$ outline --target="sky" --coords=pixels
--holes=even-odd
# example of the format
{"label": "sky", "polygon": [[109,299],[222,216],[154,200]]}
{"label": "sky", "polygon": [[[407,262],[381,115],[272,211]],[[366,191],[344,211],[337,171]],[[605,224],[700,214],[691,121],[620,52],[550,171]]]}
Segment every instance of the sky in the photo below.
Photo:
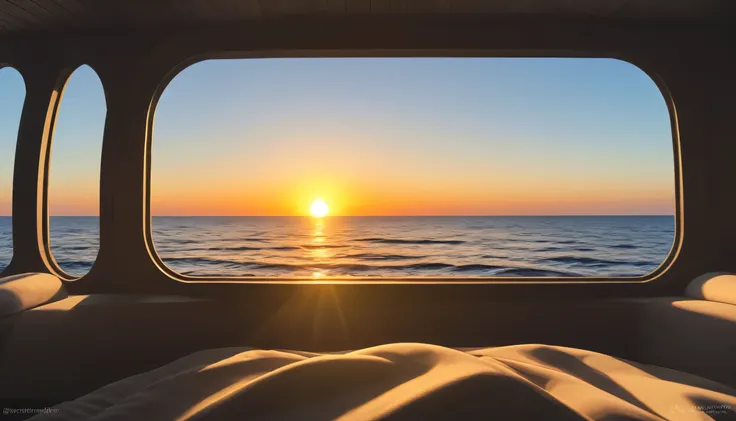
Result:
{"label": "sky", "polygon": [[[51,215],[99,215],[99,181],[102,141],[106,108],[103,88],[97,75],[89,66],[83,66],[74,71],[64,86],[56,124],[53,134],[49,182],[49,210]],[[0,68],[0,215],[11,215],[11,195],[15,145],[25,92],[22,76],[13,68]]]}
{"label": "sky", "polygon": [[[155,112],[152,151],[151,206],[153,215],[305,215],[314,199],[323,199],[330,206],[330,215],[569,215],[674,214],[674,165],[670,119],[664,99],[652,80],[636,66],[614,59],[427,58],[359,58],[210,60],[191,65],[174,78],[164,91]],[[93,70],[85,66],[73,73],[65,88],[53,141],[50,183],[51,215],[98,215],[99,165],[105,110],[104,90]],[[23,95],[22,79],[13,69],[2,69],[0,79],[0,215],[9,215],[14,143]]]}

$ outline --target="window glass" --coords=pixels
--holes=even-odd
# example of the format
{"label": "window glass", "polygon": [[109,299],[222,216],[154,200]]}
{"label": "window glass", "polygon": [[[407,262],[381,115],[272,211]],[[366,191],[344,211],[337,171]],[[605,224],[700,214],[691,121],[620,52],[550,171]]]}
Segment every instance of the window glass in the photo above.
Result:
{"label": "window glass", "polygon": [[281,58],[209,60],[190,66],[174,78],[162,94],[156,110],[152,148],[151,205],[153,238],[158,255],[173,271],[190,276],[307,277],[440,277],[457,278],[511,276],[621,277],[645,275],[655,270],[670,253],[675,233],[675,181],[671,120],[666,102],[654,81],[633,64],[613,59],[537,58]]}
{"label": "window glass", "polygon": [[0,68],[0,273],[8,265],[12,257],[12,186],[15,151],[21,114],[25,97],[25,86],[22,76],[15,69],[8,67]]}
{"label": "window glass", "polygon": [[87,273],[96,259],[99,246],[99,197],[101,150],[106,111],[106,102],[102,85],[99,78],[91,67],[84,65],[75,70],[66,82],[60,103],[53,135],[48,192],[50,241],[50,247],[55,260],[62,270],[71,276],[81,276]]}

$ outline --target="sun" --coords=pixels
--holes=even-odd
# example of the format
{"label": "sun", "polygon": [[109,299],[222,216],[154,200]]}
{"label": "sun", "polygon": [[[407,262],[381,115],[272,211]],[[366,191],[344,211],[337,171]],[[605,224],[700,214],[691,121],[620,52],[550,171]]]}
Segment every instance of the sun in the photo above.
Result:
{"label": "sun", "polygon": [[319,218],[325,217],[329,213],[329,208],[326,202],[322,199],[318,199],[313,202],[310,209],[312,216]]}

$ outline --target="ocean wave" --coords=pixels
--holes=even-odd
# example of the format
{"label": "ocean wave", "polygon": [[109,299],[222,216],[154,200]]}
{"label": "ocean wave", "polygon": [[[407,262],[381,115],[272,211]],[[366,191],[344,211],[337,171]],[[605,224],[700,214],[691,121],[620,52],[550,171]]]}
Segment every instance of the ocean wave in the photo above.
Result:
{"label": "ocean wave", "polygon": [[[178,271],[183,275],[194,276],[226,276],[230,273],[239,276],[258,276],[258,272],[264,275],[275,272],[284,275],[308,271],[328,271],[328,275],[370,274],[372,276],[384,276],[399,272],[403,275],[425,275],[429,272],[462,273],[471,273],[482,276],[555,277],[579,277],[584,275],[570,271],[553,270],[482,264],[454,264],[438,262],[415,263],[402,265],[386,265],[335,263],[271,263],[196,257],[179,257],[177,258],[165,258],[164,262],[175,270],[177,266],[187,265],[185,270]],[[571,264],[578,263],[597,266],[607,264],[651,265],[651,262],[620,262],[598,259],[564,256],[544,260]],[[58,261],[60,267],[71,274],[82,274],[90,270],[94,262],[85,261]],[[251,271],[251,273],[232,272],[230,271]],[[385,257],[389,260],[392,256],[375,255]],[[408,258],[410,256],[398,256]]]}
{"label": "ocean wave", "polygon": [[[401,265],[382,265],[339,263],[274,263],[252,262],[238,262],[215,259],[191,258],[164,259],[167,264],[185,263],[192,264],[202,264],[209,267],[213,265],[225,266],[229,269],[240,269],[261,271],[296,272],[322,270],[330,271],[336,274],[347,274],[355,272],[375,272],[381,274],[395,272],[406,272],[419,275],[428,271],[445,271],[459,273],[473,272],[483,274],[504,275],[506,271],[523,270],[525,269],[505,266],[478,264],[465,264],[457,265],[439,262],[416,263]],[[195,272],[188,269],[184,274],[188,275]]]}
{"label": "ocean wave", "polygon": [[178,264],[199,265],[220,265],[231,264],[240,265],[242,262],[235,261],[223,259],[208,258],[200,257],[163,257],[162,259],[165,263],[174,265]]}
{"label": "ocean wave", "polygon": [[542,259],[541,260],[546,262],[550,262],[568,264],[575,264],[591,266],[605,266],[621,264],[626,264],[626,262],[613,261],[587,257],[561,256],[553,257]]}
{"label": "ocean wave", "polygon": [[[456,265],[448,263],[436,262],[416,263],[401,265],[382,265],[342,263],[288,263],[242,262],[227,260],[189,257],[170,259],[164,259],[165,263],[174,267],[178,264],[184,264],[200,266],[204,268],[220,267],[235,270],[259,271],[266,274],[275,272],[285,274],[309,271],[328,271],[328,275],[347,275],[355,273],[371,273],[379,276],[403,271],[405,275],[422,275],[431,272],[443,271],[447,273],[472,273],[485,276],[519,276],[548,277],[552,276],[577,277],[582,275],[571,271],[567,271],[527,268],[508,266],[480,264],[466,264]],[[202,274],[210,271],[196,271],[189,268],[183,274],[190,275],[196,272],[197,276],[209,276]]]}
{"label": "ocean wave", "polygon": [[577,240],[566,240],[546,239],[542,239],[530,240],[523,239],[517,241],[545,244],[553,243],[551,244],[562,245],[569,245],[579,243],[579,241]]}
{"label": "ocean wave", "polygon": [[544,252],[563,251],[567,251],[570,249],[566,248],[557,246],[551,246],[547,247],[544,247],[537,250],[540,252]]}
{"label": "ocean wave", "polygon": [[645,266],[651,265],[653,262],[645,261],[623,261],[609,260],[586,257],[562,256],[556,257],[541,259],[541,261],[567,264],[591,266],[596,267],[604,267],[618,265]]}
{"label": "ocean wave", "polygon": [[395,255],[390,255],[370,253],[359,253],[357,254],[351,254],[336,256],[338,258],[349,258],[365,260],[408,260],[424,258],[426,256],[417,256]]}
{"label": "ocean wave", "polygon": [[578,277],[583,276],[577,273],[569,272],[558,271],[539,269],[527,268],[509,268],[498,272],[494,275],[501,276],[508,276],[531,277]]}
{"label": "ocean wave", "polygon": [[59,267],[65,271],[69,273],[73,275],[79,274],[74,272],[80,271],[87,272],[93,266],[94,262],[84,261],[57,261],[56,262]]}
{"label": "ocean wave", "polygon": [[274,270],[289,271],[302,270],[307,268],[307,265],[286,264],[282,263],[259,263],[247,262],[243,262],[238,264],[242,267],[249,269],[261,270],[265,269]]}
{"label": "ocean wave", "polygon": [[382,271],[400,271],[415,270],[420,271],[449,269],[455,267],[455,265],[443,263],[419,263],[404,265],[377,265],[359,264],[337,263],[325,263],[285,264],[277,263],[273,264],[267,263],[243,263],[242,265],[250,269],[302,271],[305,270],[331,270],[351,272]]}
{"label": "ocean wave", "polygon": [[237,241],[242,242],[270,242],[271,240],[270,238],[260,237],[233,237],[229,236],[227,237],[223,237],[214,240],[210,240],[210,242],[228,242]]}
{"label": "ocean wave", "polygon": [[313,250],[314,249],[318,249],[329,248],[327,249],[336,248],[342,248],[349,247],[346,245],[332,245],[325,244],[321,245],[301,245],[300,247],[303,249]]}
{"label": "ocean wave", "polygon": [[212,247],[205,250],[216,251],[257,251],[263,249],[259,247],[237,246],[239,247]]}
{"label": "ocean wave", "polygon": [[[210,272],[212,273],[204,272],[198,272],[191,270],[179,272],[181,275],[197,277],[219,277],[228,276],[228,274],[224,274],[220,272]],[[256,274],[246,273],[240,273],[236,274],[233,274],[233,276],[240,277],[253,277],[257,276]]]}
{"label": "ocean wave", "polygon": [[201,249],[201,250],[214,251],[259,251],[266,250],[289,251],[293,251],[302,249],[301,247],[291,246],[262,247],[244,246],[237,246],[233,247],[213,247]]}
{"label": "ocean wave", "polygon": [[[194,244],[201,243],[202,241],[187,239],[177,238],[174,240],[169,240],[165,237],[173,236],[169,233],[162,233],[154,232],[153,235],[154,240],[154,244],[159,243],[166,243],[168,240],[178,245],[183,244]],[[161,238],[162,237],[164,238],[163,241],[159,240],[156,240],[157,237]]]}
{"label": "ocean wave", "polygon": [[387,266],[383,266],[380,268],[390,268],[396,270],[414,269],[419,270],[438,270],[451,268],[455,268],[456,266],[451,264],[443,263],[416,263],[418,264],[407,265]]}
{"label": "ocean wave", "polygon": [[91,245],[79,246],[63,246],[63,250],[68,251],[66,250],[81,251],[95,249],[99,247],[95,244],[89,244]]}
{"label": "ocean wave", "polygon": [[[295,256],[286,262],[244,261],[213,257],[164,257],[163,261],[174,270],[181,269],[180,273],[192,276],[254,276],[293,275],[325,270],[327,276],[356,275],[381,276],[426,276],[444,274],[467,274],[483,276],[578,277],[584,275],[568,270],[555,270],[477,263],[454,264],[445,262],[424,262],[401,264],[380,264],[381,260],[386,262],[427,258],[429,256],[411,256],[398,254],[357,253],[337,256],[332,262],[318,262],[301,261],[301,256]],[[572,267],[609,268],[613,266],[656,267],[651,261],[623,261],[571,256],[557,256],[536,260],[538,264],[551,263],[564,264]],[[73,275],[81,275],[90,270],[94,262],[81,260],[62,260],[56,261],[62,269]],[[340,261],[347,258],[362,260],[367,263],[349,263]],[[245,247],[234,247],[230,250],[250,250]],[[500,258],[498,256],[484,255],[480,257]]]}
{"label": "ocean wave", "polygon": [[580,252],[591,252],[596,250],[588,247],[575,247],[573,248],[569,247],[551,246],[541,248],[535,251],[544,252],[564,251],[567,252],[573,251]]}
{"label": "ocean wave", "polygon": [[463,244],[467,241],[459,240],[432,240],[428,239],[414,240],[402,239],[380,238],[363,238],[352,240],[354,241],[363,242],[367,242],[383,244],[419,244],[417,245],[426,244],[443,244],[452,245]]}
{"label": "ocean wave", "polygon": [[609,246],[610,248],[623,249],[634,249],[638,248],[638,246],[629,244],[615,244],[617,245],[613,245]]}
{"label": "ocean wave", "polygon": [[505,269],[509,269],[508,267],[504,266],[491,265],[481,264],[466,264],[462,265],[458,265],[451,269],[454,272],[483,272],[491,270]]}

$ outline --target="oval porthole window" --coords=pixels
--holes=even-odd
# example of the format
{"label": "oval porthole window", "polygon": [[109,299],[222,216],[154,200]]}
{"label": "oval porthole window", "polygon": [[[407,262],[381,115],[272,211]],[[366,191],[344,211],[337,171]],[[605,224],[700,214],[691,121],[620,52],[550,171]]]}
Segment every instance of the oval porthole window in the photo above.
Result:
{"label": "oval porthole window", "polygon": [[96,259],[99,247],[99,212],[100,168],[103,133],[106,114],[106,102],[103,87],[99,78],[91,67],[83,65],[73,72],[64,86],[52,138],[48,192],[49,222],[49,247],[59,270],[73,277],[81,277],[88,272]]}
{"label": "oval porthole window", "polygon": [[0,274],[7,267],[12,257],[12,188],[15,151],[21,114],[25,97],[25,86],[23,78],[18,71],[10,67],[0,68],[0,120]]}

